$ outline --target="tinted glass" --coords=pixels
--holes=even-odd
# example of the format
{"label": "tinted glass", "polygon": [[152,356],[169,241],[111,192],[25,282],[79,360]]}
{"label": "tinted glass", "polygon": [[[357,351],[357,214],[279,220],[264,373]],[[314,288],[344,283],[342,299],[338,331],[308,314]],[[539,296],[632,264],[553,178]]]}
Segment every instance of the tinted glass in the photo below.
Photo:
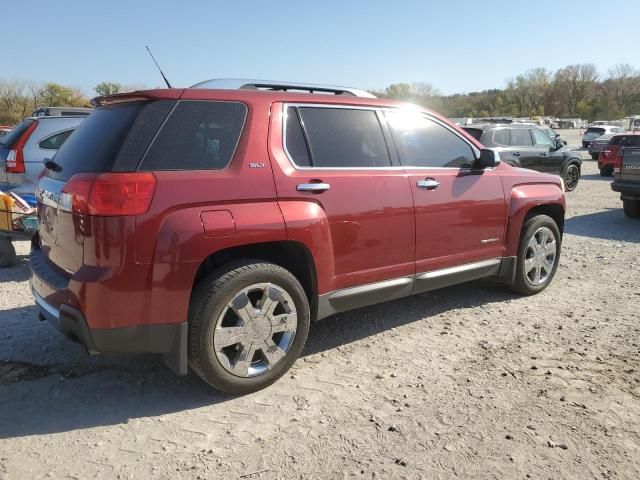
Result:
{"label": "tinted glass", "polygon": [[531,136],[528,129],[512,129],[510,132],[510,140],[511,138],[510,145],[513,146],[531,146],[533,145],[532,141]]}
{"label": "tinted glass", "polygon": [[307,145],[299,119],[297,109],[294,107],[287,107],[286,130],[286,149],[296,165],[301,166],[311,166]]}
{"label": "tinted glass", "polygon": [[615,127],[617,128],[613,128],[612,127],[611,132],[617,133],[620,133],[624,132],[624,129],[619,127]]}
{"label": "tinted glass", "polygon": [[0,144],[10,148],[19,138],[22,134],[35,120],[31,119],[27,119],[22,122],[14,128],[6,135],[0,138]]}
{"label": "tinted glass", "polygon": [[509,130],[507,129],[499,129],[494,131],[493,142],[495,144],[504,146],[508,146],[510,141],[510,137]]}
{"label": "tinted glass", "polygon": [[587,129],[588,130],[584,133],[596,133],[600,135],[601,135],[605,133],[605,129],[603,128],[591,127]]}
{"label": "tinted glass", "polygon": [[386,113],[393,136],[398,147],[401,165],[421,167],[454,167],[471,166],[475,159],[474,153],[470,145],[460,137],[447,128],[419,114],[394,113]]}
{"label": "tinted glass", "polygon": [[61,146],[71,134],[74,130],[68,130],[55,135],[49,137],[43,140],[39,143],[39,147],[43,149],[49,149],[56,150],[60,148]]}
{"label": "tinted glass", "polygon": [[470,135],[477,140],[480,140],[482,136],[483,132],[483,130],[475,128],[462,128]]}
{"label": "tinted glass", "polygon": [[301,107],[299,111],[305,128],[311,153],[311,162],[314,167],[383,167],[391,165],[390,158],[379,122],[375,111],[371,110],[336,108],[319,108]]}
{"label": "tinted glass", "polygon": [[145,103],[138,102],[98,108],[77,127],[74,134],[67,139],[57,153],[54,161],[62,167],[58,173],[46,168],[45,175],[58,180],[67,181],[73,174],[81,172],[101,172],[110,171],[119,150],[132,124],[143,107]]}
{"label": "tinted glass", "polygon": [[552,147],[556,145],[546,133],[540,130],[531,130],[536,147],[537,146]]}
{"label": "tinted glass", "polygon": [[194,101],[182,101],[177,105],[160,131],[142,162],[141,170],[213,170],[225,168],[230,162],[239,140],[248,108],[243,103],[235,102]]}

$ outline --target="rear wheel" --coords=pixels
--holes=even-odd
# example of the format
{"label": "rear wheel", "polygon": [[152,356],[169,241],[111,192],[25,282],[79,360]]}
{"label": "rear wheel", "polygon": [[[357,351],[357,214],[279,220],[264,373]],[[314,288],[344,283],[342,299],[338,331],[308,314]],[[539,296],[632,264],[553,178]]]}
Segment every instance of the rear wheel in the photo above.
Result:
{"label": "rear wheel", "polygon": [[17,260],[16,253],[14,246],[10,240],[6,239],[0,239],[0,268],[10,267],[15,265]]}
{"label": "rear wheel", "polygon": [[603,176],[611,176],[613,173],[613,167],[611,166],[606,166],[600,169],[600,175]]}
{"label": "rear wheel", "polygon": [[300,283],[290,272],[275,264],[250,261],[230,265],[207,276],[196,288],[191,302],[189,318],[189,362],[192,369],[205,381],[219,390],[234,394],[245,394],[262,389],[273,383],[287,371],[299,356],[305,344],[310,324],[310,311],[307,297]]}
{"label": "rear wheel", "polygon": [[527,220],[523,227],[518,253],[515,280],[512,286],[513,291],[526,295],[532,295],[544,290],[549,284],[555,275],[559,261],[561,241],[559,229],[553,219],[545,215],[537,215]]}
{"label": "rear wheel", "polygon": [[634,199],[623,199],[623,207],[624,213],[627,217],[632,218],[640,218],[640,200]]}
{"label": "rear wheel", "polygon": [[573,191],[577,187],[580,176],[580,170],[577,164],[572,163],[567,166],[565,171],[563,179],[564,179],[565,187],[566,191]]}

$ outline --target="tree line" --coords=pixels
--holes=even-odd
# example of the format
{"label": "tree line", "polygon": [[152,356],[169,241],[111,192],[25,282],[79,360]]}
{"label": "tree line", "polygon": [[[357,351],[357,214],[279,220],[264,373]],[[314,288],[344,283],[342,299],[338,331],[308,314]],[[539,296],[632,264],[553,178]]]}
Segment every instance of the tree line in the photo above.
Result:
{"label": "tree line", "polygon": [[[90,107],[90,97],[80,88],[67,86],[52,82],[47,82],[43,84],[21,80],[6,80],[0,79],[0,124],[15,124],[31,114],[36,108],[44,106],[51,107],[55,106]],[[94,87],[95,96],[105,95],[145,88],[144,86],[128,85],[122,85],[116,82],[102,82]]]}
{"label": "tree line", "polygon": [[383,90],[371,92],[377,96],[407,101],[428,107],[448,117],[456,118],[496,116],[501,115],[517,117],[547,116],[562,118],[579,118],[593,120],[613,120],[640,113],[640,71],[628,64],[619,64],[612,68],[605,74],[600,74],[594,64],[569,65],[554,72],[543,68],[535,68],[507,80],[506,88],[487,90],[463,94],[443,95],[429,83],[399,83],[390,85]]}
{"label": "tree line", "polygon": [[[554,72],[544,68],[535,68],[507,80],[505,88],[459,94],[443,95],[430,83],[394,83],[382,90],[373,92],[376,96],[413,102],[430,108],[448,117],[479,117],[503,115],[518,117],[547,116],[551,117],[613,120],[640,113],[640,71],[629,64],[618,64],[602,75],[593,64],[575,64],[561,68]],[[82,89],[49,82],[42,84],[26,81],[0,79],[0,124],[15,124],[40,106],[90,106],[90,98]],[[94,86],[94,92],[96,96],[118,93],[144,88],[139,85],[122,85],[116,82],[104,82]]]}

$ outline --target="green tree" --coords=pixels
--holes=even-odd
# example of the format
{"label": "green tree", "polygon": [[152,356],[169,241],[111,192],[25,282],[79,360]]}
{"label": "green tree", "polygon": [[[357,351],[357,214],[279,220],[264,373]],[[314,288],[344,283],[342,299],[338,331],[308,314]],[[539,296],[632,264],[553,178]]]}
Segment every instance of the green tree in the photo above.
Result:
{"label": "green tree", "polygon": [[122,86],[120,83],[114,82],[110,82],[104,81],[95,86],[94,88],[96,95],[100,96],[104,96],[109,95],[120,93]]}

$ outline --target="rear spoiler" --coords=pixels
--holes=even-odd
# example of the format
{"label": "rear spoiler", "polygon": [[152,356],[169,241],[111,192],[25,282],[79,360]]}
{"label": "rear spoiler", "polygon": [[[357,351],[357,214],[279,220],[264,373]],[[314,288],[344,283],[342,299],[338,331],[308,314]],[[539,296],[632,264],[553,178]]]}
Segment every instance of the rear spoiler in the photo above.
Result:
{"label": "rear spoiler", "polygon": [[137,101],[152,100],[162,100],[160,99],[174,100],[179,99],[182,95],[185,89],[155,89],[153,90],[147,90],[130,92],[104,96],[96,97],[91,100],[91,103],[95,108],[103,106]]}

